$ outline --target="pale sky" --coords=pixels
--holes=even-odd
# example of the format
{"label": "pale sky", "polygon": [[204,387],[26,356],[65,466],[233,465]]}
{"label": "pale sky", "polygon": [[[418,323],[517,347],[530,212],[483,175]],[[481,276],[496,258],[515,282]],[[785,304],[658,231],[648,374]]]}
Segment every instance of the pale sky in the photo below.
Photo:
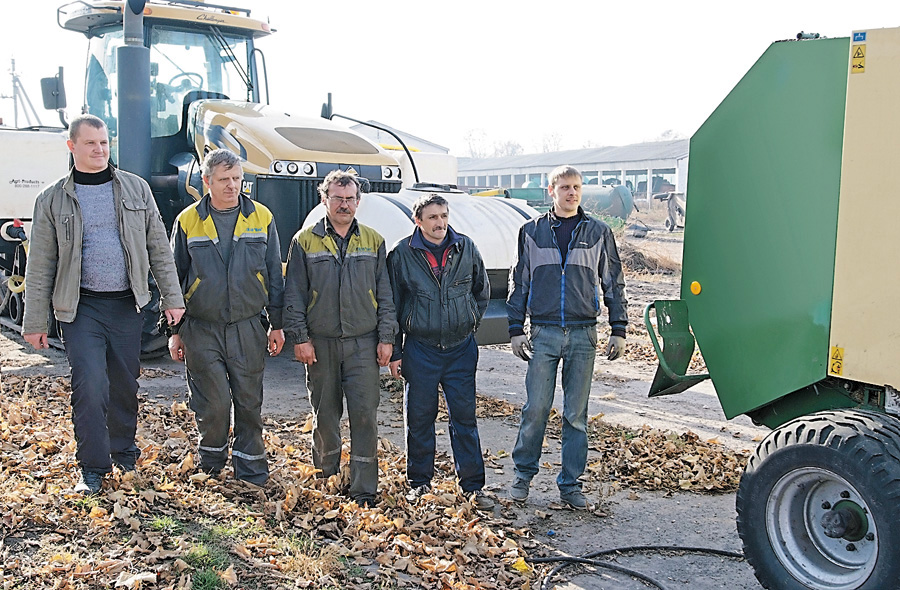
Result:
{"label": "pale sky", "polygon": [[[487,142],[516,141],[529,153],[540,151],[545,137],[557,135],[562,149],[625,144],[654,140],[668,130],[689,138],[774,40],[793,38],[800,30],[830,37],[847,37],[852,30],[900,26],[900,2],[763,0],[744,2],[704,0],[676,2],[666,0],[518,2],[493,0],[438,2],[399,0],[324,2],[281,0],[219,0],[213,3],[250,7],[252,17],[268,20],[277,32],[259,43],[266,56],[272,104],[296,115],[317,116],[328,92],[332,92],[335,111],[363,120],[373,119],[449,148],[454,155],[467,156],[466,136],[482,132]],[[59,122],[55,114],[42,108],[38,81],[64,65],[70,117],[79,113],[87,42],[83,36],[60,29],[55,22],[60,0],[31,0],[5,4],[0,45],[0,94],[11,95],[10,58],[14,58],[24,86],[45,125]],[[13,101],[0,99],[0,115],[6,125],[13,125]]]}

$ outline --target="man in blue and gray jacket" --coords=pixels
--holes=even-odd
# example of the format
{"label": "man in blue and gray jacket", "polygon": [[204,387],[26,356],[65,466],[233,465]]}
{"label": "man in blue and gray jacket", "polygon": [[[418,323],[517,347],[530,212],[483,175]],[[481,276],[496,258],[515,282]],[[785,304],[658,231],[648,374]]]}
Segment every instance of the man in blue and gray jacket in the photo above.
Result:
{"label": "man in blue and gray jacket", "polygon": [[[523,503],[527,498],[531,480],[537,474],[544,434],[555,391],[557,366],[563,362],[562,468],[557,480],[561,500],[574,509],[585,509],[589,507],[578,478],[584,473],[587,454],[587,412],[597,346],[597,317],[600,312],[600,294],[608,310],[611,333],[606,352],[608,360],[619,358],[624,352],[627,321],[624,277],[613,234],[606,224],[587,215],[581,206],[582,173],[570,166],[560,166],[550,173],[548,190],[554,204],[549,212],[524,224],[519,232],[517,259],[510,273],[508,307],[509,333],[514,354],[529,363],[526,379],[527,400],[523,409],[518,437],[512,454],[515,465],[515,480],[509,492],[512,499]],[[530,321],[529,334],[525,332],[526,315]]]}

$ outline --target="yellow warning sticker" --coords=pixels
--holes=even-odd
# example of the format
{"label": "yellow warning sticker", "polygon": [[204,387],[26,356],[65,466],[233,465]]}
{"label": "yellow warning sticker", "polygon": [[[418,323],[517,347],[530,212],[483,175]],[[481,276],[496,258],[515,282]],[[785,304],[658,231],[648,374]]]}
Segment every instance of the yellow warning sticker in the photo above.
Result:
{"label": "yellow warning sticker", "polygon": [[851,73],[865,73],[866,44],[858,44],[852,46],[851,57]]}
{"label": "yellow warning sticker", "polygon": [[831,351],[829,367],[829,373],[840,376],[842,375],[843,368],[844,350],[842,347],[832,346]]}

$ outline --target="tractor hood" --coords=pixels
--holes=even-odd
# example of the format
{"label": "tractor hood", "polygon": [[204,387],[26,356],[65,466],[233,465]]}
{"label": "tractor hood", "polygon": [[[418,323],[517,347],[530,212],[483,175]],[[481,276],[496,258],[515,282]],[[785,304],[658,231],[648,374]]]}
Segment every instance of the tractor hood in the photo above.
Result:
{"label": "tractor hood", "polygon": [[227,100],[198,100],[190,104],[188,115],[188,139],[199,155],[218,148],[229,149],[246,161],[244,173],[263,174],[274,172],[271,168],[277,161],[342,164],[361,166],[399,166],[396,159],[361,135],[326,119],[294,116],[267,105]]}

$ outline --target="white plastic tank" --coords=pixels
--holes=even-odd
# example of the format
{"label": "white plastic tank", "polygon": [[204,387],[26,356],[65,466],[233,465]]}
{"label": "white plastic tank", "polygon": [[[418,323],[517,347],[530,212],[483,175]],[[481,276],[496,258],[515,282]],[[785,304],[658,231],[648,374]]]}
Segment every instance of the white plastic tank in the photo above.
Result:
{"label": "white plastic tank", "polygon": [[46,185],[60,178],[68,172],[68,154],[65,131],[61,129],[55,131],[16,129],[0,127],[0,144],[3,150],[3,165],[0,169],[0,220],[20,219],[30,221],[37,196]]}
{"label": "white plastic tank", "polygon": [[[375,229],[384,237],[388,250],[399,240],[411,234],[415,226],[412,220],[412,205],[419,197],[434,192],[448,200],[450,225],[458,232],[468,236],[476,243],[488,270],[509,269],[515,258],[518,230],[527,220],[538,216],[540,213],[520,200],[488,197],[473,197],[460,190],[404,189],[396,194],[370,193],[362,195],[356,217],[359,222]],[[325,207],[320,203],[309,215],[303,226],[305,228],[313,225],[325,216]]]}

